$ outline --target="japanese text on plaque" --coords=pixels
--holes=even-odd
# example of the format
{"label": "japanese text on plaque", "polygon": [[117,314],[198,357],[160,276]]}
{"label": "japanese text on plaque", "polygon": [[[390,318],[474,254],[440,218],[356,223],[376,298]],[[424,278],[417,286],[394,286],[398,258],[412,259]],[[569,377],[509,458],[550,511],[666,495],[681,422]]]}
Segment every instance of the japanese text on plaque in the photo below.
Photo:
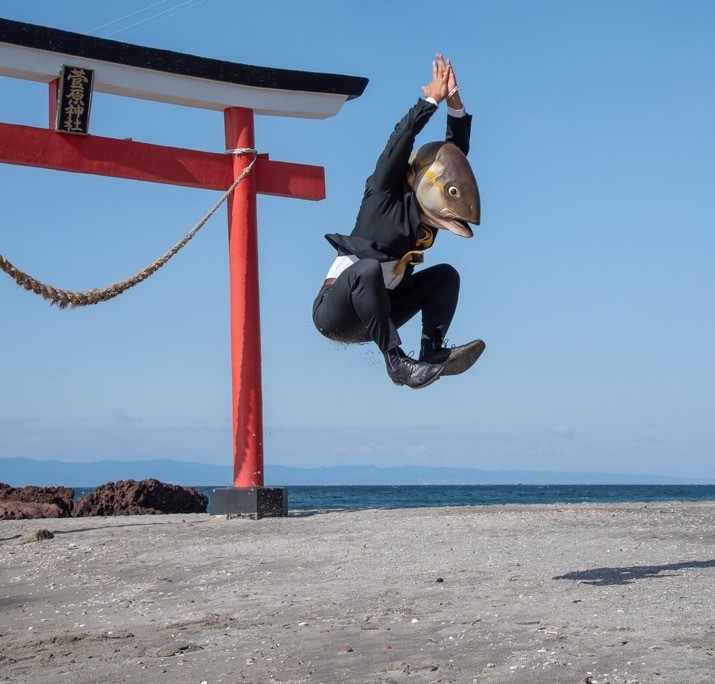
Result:
{"label": "japanese text on plaque", "polygon": [[89,125],[89,113],[91,101],[93,77],[94,73],[92,69],[63,65],[59,81],[58,106],[56,125],[56,131],[81,134],[87,134]]}

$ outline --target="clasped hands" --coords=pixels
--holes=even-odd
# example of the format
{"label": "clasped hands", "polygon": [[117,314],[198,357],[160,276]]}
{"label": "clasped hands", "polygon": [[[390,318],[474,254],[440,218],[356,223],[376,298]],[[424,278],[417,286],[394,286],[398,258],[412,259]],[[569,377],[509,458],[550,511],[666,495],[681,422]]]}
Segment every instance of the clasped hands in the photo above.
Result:
{"label": "clasped hands", "polygon": [[453,68],[449,59],[445,60],[442,54],[438,53],[435,60],[432,64],[432,80],[427,86],[423,86],[422,90],[425,98],[433,98],[438,104],[446,99],[449,106],[455,109],[460,109],[463,107],[459,94],[456,79]]}

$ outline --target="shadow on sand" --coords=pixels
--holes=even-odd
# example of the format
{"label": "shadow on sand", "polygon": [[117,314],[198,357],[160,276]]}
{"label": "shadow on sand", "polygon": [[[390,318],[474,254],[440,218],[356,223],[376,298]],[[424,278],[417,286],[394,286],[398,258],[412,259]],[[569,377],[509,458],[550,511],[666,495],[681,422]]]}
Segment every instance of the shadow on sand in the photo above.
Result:
{"label": "shadow on sand", "polygon": [[619,585],[624,585],[633,583],[637,580],[668,577],[672,576],[676,571],[686,569],[715,568],[715,559],[704,561],[692,561],[660,565],[648,566],[614,567],[606,567],[570,572],[564,575],[554,577],[555,580],[571,580],[596,586]]}
{"label": "shadow on sand", "polygon": [[[97,525],[89,527],[72,528],[64,530],[59,530],[55,529],[51,530],[54,535],[70,535],[102,529],[116,529],[124,527],[134,527],[165,525],[177,525],[177,520],[148,520],[140,522],[134,522],[125,524],[119,523],[115,523],[104,525]],[[349,513],[351,510],[330,510],[317,509],[313,510],[309,510],[289,511],[288,518],[304,518],[335,513]],[[18,539],[23,535],[20,532],[9,536],[0,537],[0,544]],[[208,513],[204,518],[191,520],[188,524],[193,525],[209,522],[212,518]],[[55,518],[34,519],[42,527],[42,521],[51,521]],[[105,518],[105,516],[89,516],[88,519],[94,519]],[[106,516],[115,520],[124,516]],[[236,518],[238,521],[242,518]],[[139,516],[131,516],[135,518]]]}
{"label": "shadow on sand", "polygon": [[[176,521],[157,520],[149,521],[136,522],[124,524],[120,523],[74,528],[63,530],[54,529],[50,530],[54,536],[63,535],[69,535],[103,529],[116,529],[124,527],[135,527],[165,525],[176,525]],[[56,518],[38,518],[36,519],[25,520],[22,522],[34,522],[38,523],[38,527],[50,528],[51,522]],[[16,534],[0,538],[0,543],[11,541],[22,537],[21,532]],[[100,518],[105,519],[108,517],[114,520],[120,519],[124,516],[89,516],[84,520],[91,519],[96,520]],[[189,524],[193,525],[208,522],[208,515],[205,520],[192,520]],[[82,518],[60,518],[63,520],[67,520],[71,519],[78,520]]]}

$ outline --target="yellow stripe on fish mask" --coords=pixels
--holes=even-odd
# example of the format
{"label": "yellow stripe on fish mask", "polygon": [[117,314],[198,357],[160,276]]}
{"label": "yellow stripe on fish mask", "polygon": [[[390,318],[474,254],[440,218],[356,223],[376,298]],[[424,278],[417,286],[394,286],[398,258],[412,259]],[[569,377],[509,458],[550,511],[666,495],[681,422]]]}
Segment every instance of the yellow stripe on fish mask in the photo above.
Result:
{"label": "yellow stripe on fish mask", "polygon": [[430,168],[432,163],[433,162],[427,162],[422,159],[416,153],[410,163],[414,172],[417,175],[421,173],[434,185],[438,187],[439,189],[444,190],[444,184],[438,180],[434,171]]}

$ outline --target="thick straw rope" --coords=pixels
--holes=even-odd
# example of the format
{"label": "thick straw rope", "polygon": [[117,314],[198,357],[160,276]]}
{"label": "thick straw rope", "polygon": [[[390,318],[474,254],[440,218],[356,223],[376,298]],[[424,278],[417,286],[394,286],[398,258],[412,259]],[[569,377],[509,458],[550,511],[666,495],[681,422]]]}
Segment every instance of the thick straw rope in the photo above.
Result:
{"label": "thick straw rope", "polygon": [[257,158],[257,150],[250,148],[242,148],[227,151],[234,155],[253,154],[253,159],[204,217],[175,245],[161,257],[138,273],[123,281],[111,284],[105,288],[80,291],[62,290],[40,282],[17,268],[0,254],[0,269],[14,279],[18,285],[39,295],[62,308],[74,308],[92,305],[112,299],[145,280],[165,264],[189,242],[233,192],[240,183],[252,170]]}

